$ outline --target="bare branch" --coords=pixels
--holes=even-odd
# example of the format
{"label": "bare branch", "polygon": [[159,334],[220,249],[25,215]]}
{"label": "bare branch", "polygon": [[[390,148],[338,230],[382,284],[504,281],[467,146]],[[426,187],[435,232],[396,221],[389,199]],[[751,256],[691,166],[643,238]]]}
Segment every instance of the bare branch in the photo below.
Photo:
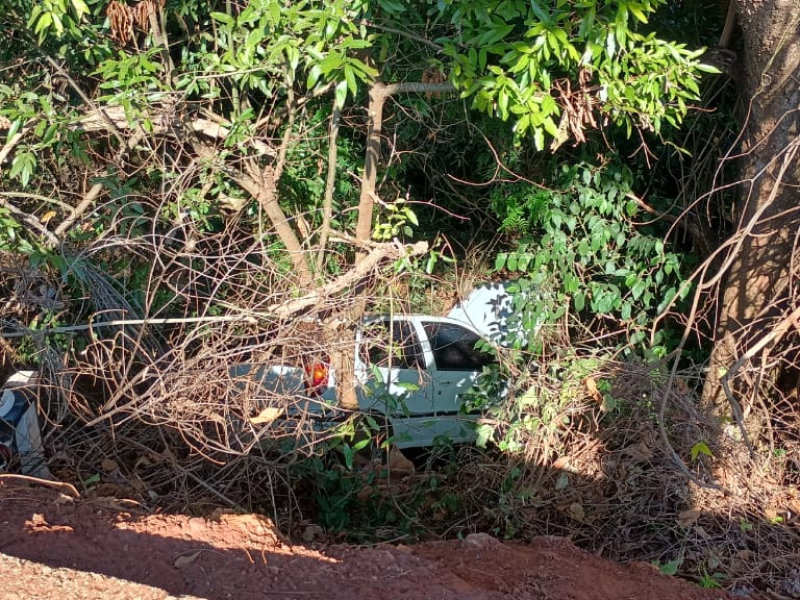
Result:
{"label": "bare branch", "polygon": [[[172,112],[172,106],[157,106],[153,105],[148,112],[141,115],[138,121],[132,122],[125,113],[124,108],[120,106],[113,106],[101,110],[94,110],[88,113],[74,126],[76,130],[88,132],[103,131],[107,130],[110,122],[117,130],[138,130],[142,128],[141,121],[146,120],[150,122],[152,126],[151,135],[165,135],[173,133]],[[224,141],[230,134],[230,129],[218,120],[209,118],[193,118],[186,120],[183,124],[189,131],[218,142]],[[258,154],[272,158],[277,156],[276,150],[260,140],[254,139],[249,142]]]}
{"label": "bare branch", "polygon": [[23,211],[8,201],[0,197],[0,207],[6,208],[9,212],[34,229],[47,240],[48,244],[58,245],[60,242],[56,236],[46,228],[36,216]]}
{"label": "bare branch", "polygon": [[385,243],[375,246],[365,257],[362,261],[348,272],[305,296],[276,304],[256,313],[248,310],[246,314],[251,316],[281,318],[292,316],[310,309],[315,306],[323,304],[326,299],[347,289],[355,286],[377,268],[380,263],[387,260],[396,260],[404,256],[408,257],[423,254],[428,251],[428,243],[422,241],[410,246],[404,246],[398,243]]}
{"label": "bare branch", "polygon": [[[57,240],[61,238],[74,223],[89,209],[100,194],[103,188],[102,183],[96,183],[88,192],[78,206],[71,210],[70,215],[55,228],[55,233]],[[56,241],[56,244],[61,242]]]}

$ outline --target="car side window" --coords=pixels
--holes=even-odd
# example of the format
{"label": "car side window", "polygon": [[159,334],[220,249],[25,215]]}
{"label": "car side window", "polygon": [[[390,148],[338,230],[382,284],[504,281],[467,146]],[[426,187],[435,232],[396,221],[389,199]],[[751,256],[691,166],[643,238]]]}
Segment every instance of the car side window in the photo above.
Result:
{"label": "car side window", "polygon": [[383,321],[370,323],[364,328],[364,345],[369,363],[388,368],[391,362],[392,368],[407,369],[425,369],[425,364],[423,352],[416,333],[409,322],[398,321]]}
{"label": "car side window", "polygon": [[430,341],[437,370],[456,371],[481,371],[483,367],[496,362],[496,358],[492,354],[476,349],[476,343],[481,339],[478,335],[466,328],[457,325],[446,323],[426,322],[423,326]]}

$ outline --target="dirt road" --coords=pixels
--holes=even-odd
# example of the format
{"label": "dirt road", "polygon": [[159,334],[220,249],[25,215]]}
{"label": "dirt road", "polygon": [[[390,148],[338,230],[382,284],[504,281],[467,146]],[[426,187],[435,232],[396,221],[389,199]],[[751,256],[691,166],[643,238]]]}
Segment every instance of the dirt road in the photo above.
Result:
{"label": "dirt road", "polygon": [[255,515],[221,514],[210,520],[179,515],[148,514],[129,503],[113,499],[77,500],[48,489],[0,480],[0,599],[66,599],[187,600],[338,599],[535,600],[727,600],[731,598],[719,590],[704,590],[686,582],[661,575],[648,564],[619,565],[580,551],[561,538],[540,538],[527,545],[503,543],[485,534],[474,534],[465,539],[408,546],[382,545],[372,547],[293,545],[283,541],[269,520]]}

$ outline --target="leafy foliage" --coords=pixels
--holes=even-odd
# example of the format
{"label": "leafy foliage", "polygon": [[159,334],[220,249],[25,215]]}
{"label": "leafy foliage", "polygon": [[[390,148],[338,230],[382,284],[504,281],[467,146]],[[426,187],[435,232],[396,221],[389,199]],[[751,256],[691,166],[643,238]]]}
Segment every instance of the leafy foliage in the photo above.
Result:
{"label": "leafy foliage", "polygon": [[[525,292],[530,288],[542,290],[537,294],[520,294],[514,311],[526,331],[537,331],[543,322],[556,323],[569,311],[611,323],[633,344],[643,343],[649,323],[678,292],[682,281],[681,255],[667,250],[660,236],[637,224],[640,208],[631,189],[632,175],[625,167],[612,163],[599,167],[581,163],[562,167],[558,191],[517,184],[498,186],[493,195],[493,207],[503,219],[500,230],[517,238],[515,251],[499,253],[494,267],[520,277],[519,291]],[[527,347],[536,340],[516,340],[517,348]],[[660,346],[651,349],[660,355],[666,352],[663,337]]]}
{"label": "leafy foliage", "polygon": [[[444,45],[445,54],[453,60],[453,75],[465,97],[474,95],[474,107],[497,114],[505,120],[513,117],[517,134],[533,133],[536,148],[543,149],[545,133],[557,139],[565,137],[568,128],[577,139],[581,139],[583,126],[596,126],[592,112],[598,107],[603,119],[625,127],[629,136],[634,127],[660,132],[663,120],[675,126],[686,113],[686,101],[697,98],[698,52],[689,51],[684,46],[663,41],[654,36],[636,33],[634,22],[644,23],[660,2],[558,2],[551,8],[536,2],[495,2],[485,0],[467,5],[454,2],[443,3],[447,8],[442,17],[460,25],[462,34]],[[578,83],[573,90],[564,75],[577,74]]]}

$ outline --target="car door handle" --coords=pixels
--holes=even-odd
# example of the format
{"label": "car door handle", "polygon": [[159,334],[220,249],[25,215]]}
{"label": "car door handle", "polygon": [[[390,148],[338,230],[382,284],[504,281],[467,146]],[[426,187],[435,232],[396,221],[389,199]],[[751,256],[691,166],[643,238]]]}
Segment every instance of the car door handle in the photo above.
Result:
{"label": "car door handle", "polygon": [[450,385],[452,384],[452,381],[448,380],[440,380],[440,382],[441,384]]}

